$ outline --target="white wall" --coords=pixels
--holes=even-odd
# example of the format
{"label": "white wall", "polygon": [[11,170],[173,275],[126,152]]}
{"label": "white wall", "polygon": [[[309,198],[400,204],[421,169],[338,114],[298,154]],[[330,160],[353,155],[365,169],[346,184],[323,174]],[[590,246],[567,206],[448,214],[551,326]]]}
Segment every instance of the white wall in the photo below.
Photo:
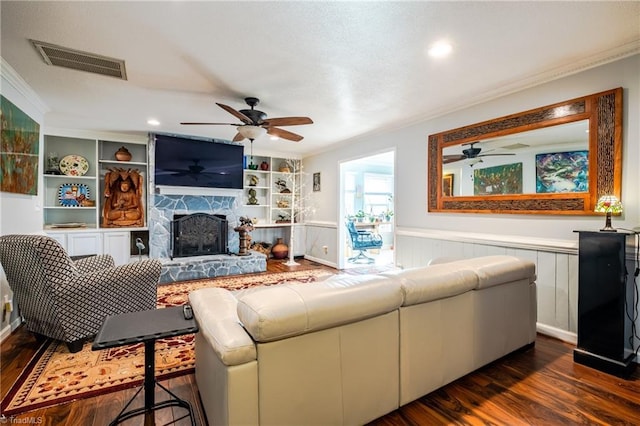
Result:
{"label": "white wall", "polygon": [[[309,172],[321,172],[323,193],[310,193],[309,200],[317,208],[311,222],[323,223],[324,232],[318,234],[323,241],[316,241],[316,246],[339,241],[335,235],[329,235],[330,229],[337,233],[339,220],[335,196],[339,191],[339,163],[391,148],[396,148],[396,183],[395,210],[397,262],[406,266],[416,266],[440,255],[462,254],[459,244],[471,244],[490,254],[516,251],[535,258],[539,268],[538,282],[539,294],[538,312],[541,328],[558,329],[563,338],[574,335],[576,328],[577,284],[577,264],[574,260],[577,249],[577,235],[573,230],[597,230],[605,224],[602,216],[530,215],[513,214],[427,213],[427,138],[431,134],[619,87],[623,87],[623,171],[622,198],[625,213],[613,219],[614,227],[629,229],[640,226],[640,86],[640,54],[617,61],[594,68],[440,117],[403,128],[369,135],[338,144],[334,149],[302,159]],[[335,261],[336,244],[327,256],[329,263]],[[469,256],[478,254],[477,250],[465,252]]]}
{"label": "white wall", "polygon": [[323,221],[338,221],[334,197],[338,190],[338,165],[340,161],[361,157],[391,147],[396,148],[397,173],[396,178],[396,225],[400,227],[430,228],[442,230],[483,232],[491,234],[545,237],[557,239],[576,240],[573,229],[596,229],[603,220],[601,216],[559,216],[428,213],[426,200],[427,192],[427,141],[428,135],[454,128],[618,87],[624,87],[623,136],[623,180],[622,195],[625,211],[621,217],[614,218],[615,227],[632,228],[640,225],[640,169],[638,165],[640,158],[640,54],[592,69],[441,117],[404,128],[382,133],[369,135],[337,145],[336,149],[303,159],[306,169],[310,172],[321,171],[324,192],[312,194],[311,199],[317,207],[315,219]]}
{"label": "white wall", "polygon": [[[38,194],[34,196],[0,192],[0,235],[11,233],[24,233],[42,231],[42,206],[43,180],[40,173],[38,185]],[[43,143],[42,126],[45,110],[44,104],[31,89],[2,58],[0,58],[1,82],[0,90],[3,96],[41,125],[40,139],[40,151],[39,171],[43,166]]]}
{"label": "white wall", "polygon": [[[42,231],[43,177],[39,172],[38,193],[34,196],[14,193],[0,192],[0,235],[15,233],[30,233]],[[0,93],[34,120],[41,125],[39,152],[40,152],[39,171],[43,166],[43,144],[42,125],[46,107],[33,91],[20,76],[16,74],[12,67],[0,57],[0,68],[1,74]],[[4,295],[12,295],[0,264],[0,302],[4,301]],[[0,321],[1,329],[0,337],[4,337],[9,331],[9,321],[16,323],[16,312],[14,311],[10,319],[3,316]]]}

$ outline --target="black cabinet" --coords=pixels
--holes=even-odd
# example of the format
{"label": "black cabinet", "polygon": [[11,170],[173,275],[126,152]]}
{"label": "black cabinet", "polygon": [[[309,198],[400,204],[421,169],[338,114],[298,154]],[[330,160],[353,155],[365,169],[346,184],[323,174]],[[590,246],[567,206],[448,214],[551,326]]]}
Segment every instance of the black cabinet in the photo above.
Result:
{"label": "black cabinet", "polygon": [[634,235],[626,232],[605,232],[577,231],[579,235],[579,269],[578,316],[578,338],[577,347],[574,351],[574,361],[621,377],[628,376],[634,369],[633,337],[632,333],[633,301],[632,281],[629,277],[626,265],[627,238]]}

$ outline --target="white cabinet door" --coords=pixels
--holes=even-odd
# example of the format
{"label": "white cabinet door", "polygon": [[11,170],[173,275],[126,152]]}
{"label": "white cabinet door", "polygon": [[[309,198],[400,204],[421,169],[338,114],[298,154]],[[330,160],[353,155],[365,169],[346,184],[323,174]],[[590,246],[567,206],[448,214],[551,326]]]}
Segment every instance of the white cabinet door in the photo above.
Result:
{"label": "white cabinet door", "polygon": [[103,236],[103,254],[110,254],[113,258],[116,265],[122,265],[128,263],[130,259],[130,232],[105,232]]}
{"label": "white cabinet door", "polygon": [[67,234],[67,249],[69,256],[90,255],[103,254],[101,233],[82,233],[71,233]]}

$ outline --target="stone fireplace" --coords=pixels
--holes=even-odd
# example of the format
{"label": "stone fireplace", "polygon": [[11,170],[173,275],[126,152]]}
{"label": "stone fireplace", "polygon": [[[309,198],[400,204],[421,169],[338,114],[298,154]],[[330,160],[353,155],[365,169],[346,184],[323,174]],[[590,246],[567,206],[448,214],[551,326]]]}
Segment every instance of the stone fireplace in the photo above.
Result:
{"label": "stone fireplace", "polygon": [[[236,197],[230,196],[188,195],[176,195],[154,194],[149,211],[149,253],[151,258],[159,259],[163,264],[160,280],[163,283],[220,276],[262,272],[266,271],[266,255],[252,251],[250,256],[235,256],[239,249],[239,234],[233,230],[239,223]],[[226,243],[222,242],[222,237],[218,238],[218,246],[219,254],[199,253],[190,253],[185,257],[172,258],[172,225],[174,219],[199,214],[205,214],[219,219],[224,217],[226,221],[218,224],[222,233],[222,228],[226,228]],[[188,246],[205,246],[216,238],[210,235],[196,243],[192,241]],[[195,216],[199,221],[202,216]]]}
{"label": "stone fireplace", "polygon": [[174,215],[171,224],[171,258],[221,254],[227,254],[228,228],[226,216],[222,215],[216,215],[205,213],[194,213],[185,215]]}

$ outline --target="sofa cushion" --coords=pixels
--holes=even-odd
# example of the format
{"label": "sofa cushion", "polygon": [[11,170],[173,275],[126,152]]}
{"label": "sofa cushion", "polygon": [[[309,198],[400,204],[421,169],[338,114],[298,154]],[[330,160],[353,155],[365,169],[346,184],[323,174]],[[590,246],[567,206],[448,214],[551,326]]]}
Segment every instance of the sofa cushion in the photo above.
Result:
{"label": "sofa cushion", "polygon": [[380,275],[399,280],[403,290],[404,298],[403,306],[408,306],[454,296],[471,290],[477,287],[478,283],[477,275],[472,270],[459,266],[454,266],[450,263],[422,267],[412,268],[404,270],[388,272]]}
{"label": "sofa cushion", "polygon": [[399,282],[388,277],[369,275],[354,276],[345,274],[333,276],[325,281],[306,284],[294,284],[263,288],[239,297],[238,306],[238,316],[248,333],[258,342],[268,342],[332,327],[369,318],[395,310],[402,304],[403,297]]}
{"label": "sofa cushion", "polygon": [[497,285],[504,284],[524,279],[528,279],[530,283],[535,281],[536,277],[535,272],[535,264],[531,261],[512,256],[504,255],[495,255],[491,256],[485,256],[457,261],[446,264],[453,268],[456,267],[468,268],[474,271],[478,277],[478,282],[477,289],[485,288]]}
{"label": "sofa cushion", "polygon": [[237,316],[237,299],[230,291],[219,288],[206,288],[193,291],[189,295],[189,301],[192,307],[194,315],[200,329],[200,333],[216,353],[219,358],[224,364],[229,366],[242,364],[256,359],[257,355],[254,343],[244,330]]}

